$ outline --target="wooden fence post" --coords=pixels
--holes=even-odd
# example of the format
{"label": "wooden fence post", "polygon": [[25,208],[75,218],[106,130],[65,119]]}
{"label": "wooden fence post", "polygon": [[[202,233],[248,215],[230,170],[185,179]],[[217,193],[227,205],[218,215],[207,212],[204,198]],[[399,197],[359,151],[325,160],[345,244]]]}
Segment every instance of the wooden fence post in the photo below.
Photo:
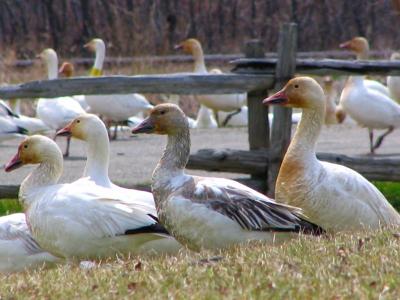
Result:
{"label": "wooden fence post", "polygon": [[[272,125],[271,142],[268,170],[268,187],[267,191],[269,196],[274,196],[276,179],[278,174],[283,157],[290,142],[292,122],[291,121],[292,109],[278,106],[274,106],[274,116]],[[276,77],[275,90],[281,89],[289,79],[293,77],[295,71],[296,65],[297,37],[297,25],[294,23],[285,23],[282,28],[279,35],[278,48],[277,52],[278,56],[278,61],[276,66],[275,79]]]}
{"label": "wooden fence post", "polygon": [[[249,92],[247,97],[248,113],[248,130],[249,146],[250,150],[258,150],[263,149],[267,150],[269,147],[269,137],[270,133],[268,119],[268,107],[262,105],[262,100],[267,96],[267,89],[262,89],[260,90],[254,90]],[[263,43],[259,40],[250,40],[245,45],[245,54],[246,58],[265,58]],[[267,169],[262,177],[258,174],[251,174],[251,179],[258,180],[263,183],[259,186],[263,189],[259,192],[265,192],[267,185]]]}

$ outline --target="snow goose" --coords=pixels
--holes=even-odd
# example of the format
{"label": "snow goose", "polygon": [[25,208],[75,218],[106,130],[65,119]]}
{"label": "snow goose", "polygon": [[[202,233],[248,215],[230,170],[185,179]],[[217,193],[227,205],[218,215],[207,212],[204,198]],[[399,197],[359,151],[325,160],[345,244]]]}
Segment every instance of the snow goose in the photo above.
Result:
{"label": "snow goose", "polygon": [[[387,85],[390,93],[390,97],[394,99],[399,103],[400,103],[400,76],[388,76],[387,79]],[[400,60],[400,53],[396,52],[392,54],[390,59],[394,61],[396,60]]]}
{"label": "snow goose", "polygon": [[319,161],[316,157],[315,149],[317,140],[324,123],[326,101],[323,90],[314,79],[307,77],[300,77],[290,80],[282,90],[262,102],[267,105],[279,104],[284,106],[302,108],[302,118],[282,163],[278,176],[275,190],[277,201],[300,207],[311,221],[327,230],[337,231],[342,230],[357,230],[366,228],[375,229],[381,226],[400,225],[400,216],[375,186],[358,173],[344,166]]}
{"label": "snow goose", "polygon": [[[63,62],[59,70],[59,74],[62,74],[64,77],[69,78],[73,77],[74,73],[74,68],[72,63],[68,62]],[[85,111],[89,111],[90,108],[86,101],[85,95],[76,95],[72,96],[81,106]]]}
{"label": "snow goose", "polygon": [[23,205],[28,224],[34,238],[44,249],[55,255],[71,259],[85,259],[111,257],[120,253],[129,253],[136,254],[141,252],[141,247],[147,242],[159,239],[168,234],[164,228],[156,221],[156,217],[149,213],[146,205],[125,201],[127,195],[114,189],[105,188],[87,180],[83,181],[78,180],[69,184],[57,184],[63,170],[63,158],[60,150],[55,142],[44,136],[35,135],[28,138],[20,144],[17,153],[6,166],[5,170],[9,172],[26,164],[39,164],[23,181],[20,188],[19,199]]}
{"label": "snow goose", "polygon": [[[100,115],[107,119],[108,121],[117,123],[128,120],[128,118],[142,112],[147,112],[153,107],[143,95],[136,93],[130,94],[95,95],[86,95],[86,101],[90,107],[90,112]],[[95,62],[90,74],[92,76],[101,76],[105,54],[105,45],[102,39],[95,38],[84,46],[95,53]],[[114,131],[113,139],[115,140],[117,131]]]}
{"label": "snow goose", "polygon": [[[57,130],[63,127],[75,117],[85,112],[77,101],[71,97],[59,97],[55,98],[39,98],[37,105],[37,116],[48,126],[53,130]],[[56,79],[58,76],[58,60],[56,52],[52,49],[48,48],[38,55],[45,63],[47,65],[48,73],[48,80]],[[69,151],[70,140],[68,137],[67,146],[63,156],[69,156]]]}
{"label": "snow goose", "polygon": [[312,233],[321,232],[320,228],[304,220],[300,209],[275,202],[264,195],[253,190],[235,181],[229,179],[193,176],[185,174],[185,167],[189,157],[190,147],[190,136],[187,118],[180,108],[173,104],[159,104],[151,111],[150,116],[134,129],[132,133],[152,133],[168,135],[168,143],[161,159],[153,173],[152,180],[152,189],[156,206],[160,221],[171,233],[177,240],[191,249],[198,250],[202,248],[212,249],[221,248],[251,240],[265,240],[269,242],[284,240],[299,232]]}
{"label": "snow goose", "polygon": [[[339,47],[343,49],[348,49],[355,53],[358,60],[368,60],[369,56],[369,44],[367,39],[363,37],[356,37],[352,39],[347,41],[340,44]],[[372,80],[364,79],[366,87],[377,91],[387,96],[390,94],[388,88],[378,81],[374,80]]]}
{"label": "snow goose", "polygon": [[[78,180],[84,183],[86,180],[90,185],[92,181],[97,185],[104,187],[122,194],[126,195],[125,200],[134,203],[138,203],[147,213],[157,217],[157,215],[152,194],[148,192],[131,189],[122,188],[112,183],[108,176],[109,162],[109,140],[107,130],[104,124],[96,115],[90,114],[85,114],[79,116],[64,128],[60,130],[57,134],[62,135],[69,135],[75,138],[85,141],[87,145],[87,160],[84,172],[82,178]],[[181,246],[171,236],[164,236],[166,237],[146,244],[147,250],[152,246],[154,252],[166,252],[170,253],[177,252]]]}
{"label": "snow goose", "polygon": [[[246,105],[247,97],[247,93],[242,93],[238,94],[209,95],[201,95],[195,96],[199,103],[213,110],[217,120],[217,123],[219,123],[217,111],[221,111],[228,112],[230,113],[227,118],[220,123],[224,126],[228,123],[230,118],[234,115],[241,112],[241,108]],[[203,51],[200,42],[196,39],[191,38],[186,40],[175,46],[175,49],[180,49],[184,52],[192,55],[194,59],[194,73],[203,74],[211,74],[207,70],[205,63]],[[219,69],[213,69],[212,74],[223,74]]]}
{"label": "snow goose", "polygon": [[17,125],[13,122],[12,118],[5,116],[0,116],[0,143],[9,140],[19,138],[23,138],[28,132],[26,129]]}
{"label": "snow goose", "polygon": [[18,127],[23,128],[26,133],[31,135],[34,134],[44,133],[51,130],[43,121],[37,118],[28,117],[14,112],[11,109],[3,100],[0,100],[0,117],[8,117],[8,120],[13,123]]}
{"label": "snow goose", "polygon": [[54,256],[40,248],[40,247],[33,238],[26,222],[25,215],[22,213],[17,213],[1,217],[0,218],[0,273],[9,273],[16,272],[52,264],[63,261],[59,258]]}

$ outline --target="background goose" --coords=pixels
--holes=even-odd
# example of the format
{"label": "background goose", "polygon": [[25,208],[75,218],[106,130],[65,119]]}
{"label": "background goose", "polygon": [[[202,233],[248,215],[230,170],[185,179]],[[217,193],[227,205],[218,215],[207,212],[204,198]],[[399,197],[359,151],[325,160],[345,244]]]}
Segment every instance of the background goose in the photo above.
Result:
{"label": "background goose", "polygon": [[155,107],[148,118],[131,132],[136,133],[154,133],[168,135],[168,142],[162,158],[152,174],[152,188],[155,201],[160,220],[176,239],[190,248],[195,249],[207,248],[214,249],[252,240],[265,240],[271,242],[287,239],[295,233],[302,232],[321,232],[320,228],[304,220],[300,209],[276,203],[267,197],[237,182],[221,178],[212,178],[193,176],[185,174],[185,167],[188,160],[190,149],[190,136],[187,118],[180,108],[173,104],[160,104]]}
{"label": "background goose", "polygon": [[[63,62],[59,70],[59,74],[62,74],[64,77],[69,78],[73,77],[74,75],[74,67],[72,63],[68,62]],[[86,99],[85,95],[75,95],[73,96],[72,96],[81,106],[85,111],[89,111],[90,108],[86,101]]]}
{"label": "background goose", "polygon": [[4,141],[5,141],[18,138],[23,138],[28,132],[25,128],[18,126],[13,122],[12,118],[4,116],[0,116],[0,143]]}
{"label": "background goose", "polygon": [[19,199],[23,205],[25,212],[33,237],[43,248],[55,255],[72,259],[79,259],[111,257],[118,253],[129,253],[136,254],[141,251],[141,246],[147,242],[161,238],[168,234],[156,221],[156,217],[148,213],[146,208],[128,201],[124,201],[125,195],[117,191],[102,187],[88,181],[76,181],[70,184],[56,184],[63,170],[63,161],[62,154],[56,143],[47,137],[35,135],[28,138],[20,144],[17,153],[6,166],[7,173],[26,164],[39,164],[25,179],[20,186]]}
{"label": "background goose", "polygon": [[[345,49],[349,49],[355,53],[358,60],[369,60],[369,44],[367,39],[363,37],[355,37],[355,38],[340,44],[340,48]],[[364,83],[367,88],[372,89],[383,94],[387,96],[390,94],[388,88],[378,81],[372,80],[364,79]]]}
{"label": "background goose", "polygon": [[[37,116],[48,126],[53,130],[57,130],[63,127],[75,117],[85,112],[77,101],[71,97],[59,97],[55,98],[39,98],[37,105]],[[58,60],[56,52],[52,49],[45,49],[39,56],[46,64],[48,71],[48,80],[56,79],[58,75]],[[70,137],[69,139],[68,137],[66,149],[63,156],[69,156]]]}
{"label": "background goose", "polygon": [[[388,76],[387,79],[387,84],[391,98],[395,99],[399,104],[400,100],[400,76]],[[390,59],[394,61],[400,59],[400,53],[396,52],[391,55]]]}
{"label": "background goose", "polygon": [[[201,95],[195,96],[199,103],[213,110],[217,120],[217,123],[221,123],[224,127],[229,121],[230,117],[236,114],[241,112],[241,108],[246,105],[247,97],[247,93],[242,93],[238,94],[210,95]],[[193,39],[188,39],[175,46],[175,49],[182,49],[184,52],[192,55],[194,59],[194,73],[205,74],[209,73],[205,65],[204,56],[201,44],[198,40],[191,38]],[[231,113],[223,120],[219,121],[218,116],[218,111],[222,111]],[[223,74],[220,70],[214,68],[212,74]]]}
{"label": "background goose", "polygon": [[400,225],[400,216],[377,188],[358,173],[344,166],[319,161],[316,157],[315,149],[318,138],[324,122],[326,101],[323,90],[314,79],[307,77],[299,77],[290,80],[284,88],[274,95],[264,100],[263,104],[270,105],[276,104],[303,109],[302,117],[292,141],[283,160],[276,184],[276,200],[296,206],[301,207],[311,221],[328,230],[336,231],[341,230],[356,230],[368,228],[375,229],[381,226]]}
{"label": "background goose", "polygon": [[[143,95],[136,93],[130,94],[95,95],[86,95],[86,101],[90,107],[90,112],[97,114],[105,118],[111,122],[119,122],[128,120],[128,118],[142,112],[147,112],[153,107]],[[96,54],[94,65],[90,73],[91,76],[102,76],[103,64],[105,56],[105,45],[102,39],[95,38],[84,46]],[[117,130],[114,131],[113,139],[117,138]]]}
{"label": "background goose", "polygon": [[25,215],[22,213],[17,213],[1,217],[0,218],[0,273],[8,273],[21,271],[46,265],[61,262],[62,260],[43,250],[32,237],[26,222]]}

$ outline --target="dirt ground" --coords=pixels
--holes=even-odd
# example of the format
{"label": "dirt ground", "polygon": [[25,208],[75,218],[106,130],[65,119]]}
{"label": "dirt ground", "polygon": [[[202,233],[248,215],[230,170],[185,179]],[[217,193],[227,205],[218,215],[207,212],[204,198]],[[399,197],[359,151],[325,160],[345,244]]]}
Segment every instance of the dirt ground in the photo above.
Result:
{"label": "dirt ground", "polygon": [[[166,138],[162,136],[148,135],[143,135],[132,137],[126,131],[119,140],[111,142],[111,155],[109,175],[112,181],[123,186],[130,186],[138,184],[149,184],[152,172],[159,159],[166,143]],[[317,151],[357,155],[365,155],[368,151],[368,130],[356,126],[344,125],[334,125],[329,127],[324,127],[317,147]],[[191,131],[192,141],[192,153],[203,148],[220,148],[248,149],[248,139],[247,128],[222,128],[218,129],[195,129]],[[18,185],[29,172],[32,167],[24,167],[10,173],[4,173],[3,166],[16,152],[19,141],[14,140],[0,144],[0,185]],[[63,177],[60,182],[70,182],[80,177],[85,163],[85,147],[83,141],[73,140],[71,146],[71,157],[65,160]],[[396,130],[387,137],[381,147],[377,152],[379,156],[400,156],[400,130]],[[237,174],[220,173],[218,175],[207,172],[189,170],[193,174],[205,174],[233,178],[240,176]],[[64,144],[64,138],[60,137],[57,141],[63,150]]]}

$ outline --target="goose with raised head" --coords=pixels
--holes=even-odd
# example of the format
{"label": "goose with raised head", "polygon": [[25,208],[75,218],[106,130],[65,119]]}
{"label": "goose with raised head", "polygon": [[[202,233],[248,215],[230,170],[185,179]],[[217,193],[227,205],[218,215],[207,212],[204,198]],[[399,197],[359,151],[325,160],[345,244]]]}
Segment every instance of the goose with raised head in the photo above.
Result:
{"label": "goose with raised head", "polygon": [[282,90],[263,101],[264,105],[280,105],[302,109],[302,117],[295,134],[285,155],[277,179],[275,193],[277,201],[300,207],[311,221],[327,230],[336,231],[345,231],[367,229],[376,229],[382,226],[400,225],[400,216],[376,187],[358,173],[351,169],[340,165],[319,161],[316,156],[316,144],[324,123],[326,102],[324,92],[320,86],[314,79],[307,77],[299,77],[290,80]]}
{"label": "goose with raised head", "polygon": [[[86,95],[86,101],[90,107],[90,112],[100,115],[107,119],[110,123],[108,127],[114,122],[118,123],[129,119],[129,117],[136,115],[139,113],[148,111],[153,107],[143,95],[136,93],[130,94],[122,94],[100,95]],[[105,55],[105,51],[106,49],[103,40],[97,38],[92,40],[84,46],[86,48],[90,51],[95,52],[95,61],[90,73],[91,76],[101,76],[103,71],[103,66]],[[117,135],[117,125],[115,128],[113,139],[116,139]]]}
{"label": "goose with raised head", "polygon": [[[360,126],[368,128],[369,132],[370,149],[370,153],[374,153],[377,148],[381,145],[385,137],[392,132],[395,128],[400,126],[400,106],[394,100],[390,98],[387,88],[385,92],[380,88],[381,84],[375,81],[371,81],[365,80],[363,76],[359,75],[355,75],[349,77],[341,94],[340,99],[340,104],[346,113],[357,122]],[[350,49],[356,53],[358,59],[367,59],[369,50],[368,41],[360,36],[346,42],[341,44],[342,48]],[[386,131],[374,141],[373,129],[386,129]]]}
{"label": "goose with raised head", "polygon": [[[75,117],[85,112],[77,101],[73,97],[63,96],[65,97],[49,98],[40,98],[38,101],[36,110],[38,118],[42,120],[47,126],[54,130],[57,130],[63,127]],[[41,52],[38,56],[40,58],[44,61],[47,67],[49,80],[57,79],[58,75],[58,60],[56,52],[52,49],[48,48]],[[67,145],[63,156],[69,156],[70,138],[67,139]]]}
{"label": "goose with raised head", "polygon": [[[340,44],[339,47],[343,49],[347,49],[351,51],[356,54],[357,60],[369,60],[369,43],[367,39],[363,37],[355,37],[352,39],[347,41]],[[365,79],[362,77],[364,79],[364,83],[367,88],[372,89],[385,95],[386,96],[390,95],[388,88],[378,81]]]}
{"label": "goose with raised head", "polygon": [[162,157],[153,173],[152,180],[152,189],[157,210],[160,221],[178,241],[192,249],[198,250],[202,248],[213,249],[227,247],[252,240],[264,240],[271,243],[288,239],[300,232],[309,233],[321,233],[322,229],[306,221],[298,208],[279,203],[233,180],[219,178],[192,176],[185,173],[185,167],[189,158],[190,146],[190,134],[187,118],[180,108],[173,104],[159,104],[151,111],[150,116],[134,129],[132,133],[152,133],[168,135],[168,142]]}
{"label": "goose with raised head", "polygon": [[[75,72],[73,64],[69,62],[63,62],[60,68],[59,69],[59,74],[61,74],[66,78],[71,78],[74,76],[74,72]],[[85,95],[75,95],[73,96],[72,96],[81,106],[85,111],[89,111],[90,108],[86,101],[86,99]]]}
{"label": "goose with raised head", "polygon": [[[59,135],[67,135],[81,140],[85,142],[87,146],[87,160],[83,175],[78,181],[82,183],[87,182],[90,186],[92,183],[117,192],[123,195],[124,201],[139,205],[142,210],[153,216],[157,217],[152,193],[133,189],[123,188],[111,182],[108,175],[109,163],[109,156],[110,148],[107,130],[103,122],[96,115],[90,114],[84,114],[77,117],[57,133]],[[171,237],[166,235],[161,239],[149,242],[145,244],[146,249],[150,250],[157,253],[175,253],[182,247]]]}
{"label": "goose with raised head", "polygon": [[21,143],[16,154],[6,166],[5,170],[9,172],[27,164],[39,164],[22,182],[19,193],[19,199],[24,208],[25,214],[34,239],[46,250],[55,255],[71,259],[86,259],[112,257],[118,254],[137,254],[145,252],[142,247],[148,242],[162,238],[169,233],[157,222],[157,218],[148,211],[148,205],[126,200],[126,194],[117,190],[100,186],[88,180],[82,181],[78,180],[69,184],[57,184],[63,170],[63,159],[62,154],[56,143],[47,137],[35,135],[28,138]]}
{"label": "goose with raised head", "polygon": [[33,238],[27,225],[25,215],[22,213],[16,213],[0,217],[0,273],[10,273],[51,265],[62,262],[62,259],[54,256],[43,250]]}
{"label": "goose with raised head", "polygon": [[[241,112],[241,108],[246,105],[247,99],[247,93],[239,93],[235,94],[209,95],[201,95],[195,96],[199,103],[213,110],[217,120],[218,125],[220,122],[224,127],[229,121],[232,116]],[[203,51],[201,44],[197,39],[192,38],[181,42],[174,49],[180,49],[184,52],[192,55],[194,59],[194,73],[203,74],[223,74],[219,69],[213,69],[213,72],[208,72],[205,63]],[[231,113],[221,122],[218,119],[217,111],[222,111]]]}
{"label": "goose with raised head", "polygon": [[[389,91],[391,99],[392,98],[398,102],[399,104],[400,102],[400,76],[388,76],[387,79],[387,84]],[[391,54],[390,60],[395,61],[399,61],[400,59],[400,53],[396,52],[395,52]]]}

